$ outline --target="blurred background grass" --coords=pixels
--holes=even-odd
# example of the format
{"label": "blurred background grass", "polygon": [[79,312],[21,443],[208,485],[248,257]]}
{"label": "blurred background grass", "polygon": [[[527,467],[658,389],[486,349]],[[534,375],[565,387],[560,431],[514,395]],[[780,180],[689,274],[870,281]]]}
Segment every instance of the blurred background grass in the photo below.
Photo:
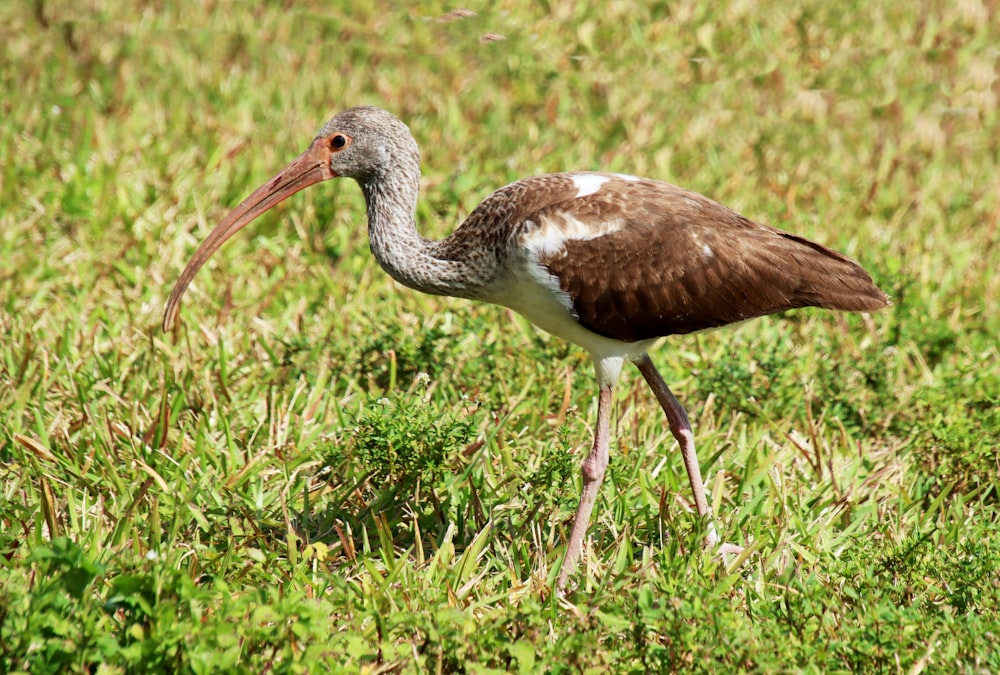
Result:
{"label": "blurred background grass", "polygon": [[[995,671],[998,606],[998,285],[1000,26],[993,1],[759,4],[551,2],[370,7],[341,2],[11,3],[0,4],[0,524],[0,669],[7,671],[261,670],[699,670]],[[562,602],[548,594],[575,501],[594,393],[588,359],[578,349],[540,335],[505,310],[410,293],[384,276],[368,254],[360,192],[349,185],[319,187],[293,199],[234,239],[198,278],[174,335],[157,330],[167,292],[199,240],[226,211],[303,149],[329,114],[362,102],[384,106],[409,123],[425,159],[420,227],[443,237],[491,190],[521,176],[572,168],[643,174],[698,190],[756,219],[817,239],[862,261],[896,305],[869,318],[804,311],[668,343],[654,356],[693,415],[701,456],[728,538],[759,547],[747,567],[730,571],[696,555],[698,534],[682,469],[655,404],[631,378],[619,387],[611,464],[576,592]]]}

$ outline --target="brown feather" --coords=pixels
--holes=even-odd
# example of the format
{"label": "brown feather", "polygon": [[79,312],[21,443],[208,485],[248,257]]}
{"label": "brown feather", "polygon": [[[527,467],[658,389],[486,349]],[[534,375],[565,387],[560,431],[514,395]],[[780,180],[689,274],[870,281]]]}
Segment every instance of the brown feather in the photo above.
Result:
{"label": "brown feather", "polygon": [[751,221],[702,195],[652,180],[610,182],[591,195],[545,206],[534,217],[540,219],[571,216],[582,221],[597,222],[613,218],[625,218],[625,225],[617,231],[590,239],[566,239],[563,251],[540,260],[570,297],[581,324],[600,335],[628,342],[707,329],[790,309],[809,306],[852,311],[871,311],[890,304],[886,295],[876,287],[862,267],[845,256],[815,242]]}

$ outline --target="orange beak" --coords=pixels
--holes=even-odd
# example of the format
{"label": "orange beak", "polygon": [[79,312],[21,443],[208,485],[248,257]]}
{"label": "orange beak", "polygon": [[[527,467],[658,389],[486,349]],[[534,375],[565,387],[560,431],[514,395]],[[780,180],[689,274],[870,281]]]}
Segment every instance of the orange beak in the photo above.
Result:
{"label": "orange beak", "polygon": [[307,150],[249,196],[216,226],[196,251],[173,288],[166,304],[162,327],[167,332],[176,321],[183,294],[198,271],[217,249],[237,232],[261,215],[294,194],[316,183],[338,176],[329,167],[330,149],[323,144],[315,142]]}

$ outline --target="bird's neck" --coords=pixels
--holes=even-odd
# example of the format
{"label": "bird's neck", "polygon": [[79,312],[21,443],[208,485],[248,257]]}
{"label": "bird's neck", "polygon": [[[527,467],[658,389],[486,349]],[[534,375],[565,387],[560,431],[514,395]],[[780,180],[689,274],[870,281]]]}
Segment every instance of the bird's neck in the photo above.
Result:
{"label": "bird's neck", "polygon": [[419,168],[359,181],[366,200],[370,243],[373,255],[381,267],[397,281],[411,288],[431,294],[475,298],[480,297],[476,290],[485,282],[490,273],[472,264],[470,258],[446,253],[455,249],[447,240],[439,241],[427,239],[419,234],[416,227],[415,215],[419,189]]}

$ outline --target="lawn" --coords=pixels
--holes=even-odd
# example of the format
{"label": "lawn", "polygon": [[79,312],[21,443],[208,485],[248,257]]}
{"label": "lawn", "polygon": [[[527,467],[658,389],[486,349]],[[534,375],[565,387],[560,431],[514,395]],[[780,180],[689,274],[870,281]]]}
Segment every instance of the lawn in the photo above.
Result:
{"label": "lawn", "polygon": [[[802,3],[573,1],[443,4],[321,2],[35,2],[0,5],[0,673],[236,672],[778,672],[995,673],[1000,667],[1000,10],[995,1]],[[727,566],[706,552],[681,459],[657,403],[633,368],[615,391],[610,465],[579,567],[564,595],[552,592],[580,489],[579,467],[591,439],[597,388],[587,353],[536,330],[506,309],[410,292],[383,274],[368,251],[363,198],[347,180],[318,186],[287,201],[226,244],[194,281],[175,331],[159,329],[167,294],[198,243],[234,205],[303,150],[329,115],[362,102],[384,106],[408,123],[422,150],[424,176],[417,222],[427,236],[444,237],[494,188],[531,174],[574,169],[619,171],[661,179],[699,191],[753,218],[825,243],[861,261],[895,304],[871,316],[800,310],[709,333],[669,338],[652,357],[692,416],[702,467],[723,537],[752,549],[744,562]]]}

